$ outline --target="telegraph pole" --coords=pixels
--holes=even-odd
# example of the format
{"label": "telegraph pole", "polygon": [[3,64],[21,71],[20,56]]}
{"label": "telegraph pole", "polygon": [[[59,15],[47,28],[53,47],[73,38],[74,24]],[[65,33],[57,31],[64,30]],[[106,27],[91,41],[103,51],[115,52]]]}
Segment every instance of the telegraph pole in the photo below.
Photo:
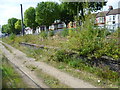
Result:
{"label": "telegraph pole", "polygon": [[22,4],[20,4],[21,8],[21,20],[22,30],[22,34],[24,37],[24,28],[23,19],[23,15]]}

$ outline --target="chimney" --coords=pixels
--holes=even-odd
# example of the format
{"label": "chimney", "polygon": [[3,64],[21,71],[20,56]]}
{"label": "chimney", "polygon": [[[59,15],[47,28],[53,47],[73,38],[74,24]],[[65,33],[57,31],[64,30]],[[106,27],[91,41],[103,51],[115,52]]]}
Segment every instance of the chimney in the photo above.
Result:
{"label": "chimney", "polygon": [[113,10],[113,6],[109,6],[109,10],[108,8],[109,12],[111,10]]}

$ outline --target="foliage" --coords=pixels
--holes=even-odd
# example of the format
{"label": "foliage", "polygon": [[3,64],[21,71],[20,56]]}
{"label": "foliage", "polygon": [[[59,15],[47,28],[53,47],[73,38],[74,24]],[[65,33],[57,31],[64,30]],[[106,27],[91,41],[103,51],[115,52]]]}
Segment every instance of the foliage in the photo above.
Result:
{"label": "foliage", "polygon": [[13,34],[11,33],[16,34],[20,34],[21,29],[21,25],[20,20],[19,20],[15,18],[12,18],[8,19],[8,24],[3,25],[2,28],[2,32],[4,33]]}
{"label": "foliage", "polygon": [[40,33],[40,36],[45,39],[47,38],[48,34],[47,33],[43,31],[43,32]]}
{"label": "foliage", "polygon": [[26,26],[31,28],[34,29],[36,28],[37,24],[35,21],[35,17],[36,17],[35,13],[35,9],[33,7],[29,7],[24,13],[24,22]]}
{"label": "foliage", "polygon": [[[30,50],[31,49],[28,49],[28,53],[32,56],[38,60],[47,60],[49,57],[52,53],[53,54],[49,60],[50,61],[54,60],[55,62],[56,60],[58,65],[58,62],[62,62],[68,64],[65,66],[69,65],[70,67],[74,67],[75,69],[80,70],[80,74],[82,71],[82,70],[86,72],[86,71],[98,76],[105,80],[109,80],[112,81],[108,83],[111,83],[118,80],[118,73],[108,70],[108,68],[103,68],[103,70],[99,68],[95,67],[92,67],[86,64],[83,60],[76,58],[77,57],[73,55],[69,52],[68,52],[65,50],[56,51],[55,56],[53,51],[51,54],[51,50],[52,49],[48,50],[43,50],[45,49],[41,50],[35,49],[35,52],[32,48],[30,52]],[[106,43],[106,41],[110,43],[112,42],[113,44],[110,45],[113,45],[116,47],[114,44],[117,41],[113,42],[112,41],[114,40],[112,40],[114,36],[117,38],[118,38],[118,32],[115,32],[109,35],[110,38],[111,38],[112,35],[112,39],[109,39],[108,40],[108,35],[107,31],[106,31],[103,29],[97,29],[99,28],[94,29],[93,27],[89,27],[88,25],[87,29],[85,26],[81,26],[82,30],[81,29],[79,30],[71,30],[71,35],[68,42],[69,42],[69,45],[71,45],[70,44],[70,42],[72,46],[72,43],[77,43],[75,44],[70,49],[70,46],[69,47],[69,49],[75,50],[74,47],[76,47],[79,42],[79,41],[76,40],[78,39],[82,39],[83,41],[83,45],[87,45],[85,43],[87,43],[87,42],[84,43],[84,42],[85,40],[89,40],[88,45],[89,45],[89,42],[91,42],[92,42],[94,46],[95,46],[93,42],[92,41],[93,39],[94,41],[93,37],[96,38],[95,41],[96,39],[95,43],[99,42],[98,43],[100,44],[96,44],[97,45],[101,44],[100,45],[101,46],[97,46],[95,48],[99,47],[98,48],[98,49],[104,51],[106,47],[102,48],[100,48],[103,47],[105,44],[103,43]],[[21,37],[16,38],[18,39],[22,38],[23,42],[27,37],[27,41],[32,43],[36,42],[35,43],[39,41],[39,45],[40,44],[46,45],[46,43],[49,45],[53,45],[53,46],[57,44],[57,46],[61,46],[59,45],[58,44],[59,41],[63,42],[63,38],[61,38],[56,42],[58,43],[49,44],[51,43],[49,39],[44,39],[43,42],[40,41],[39,36],[27,35],[29,36],[25,35],[27,36]],[[106,53],[112,53],[111,50],[111,49],[108,50],[110,51]],[[23,49],[23,46],[21,50],[25,51],[25,49]],[[95,56],[94,53],[96,52],[93,52],[93,56]],[[85,23],[87,27],[88,24]],[[71,42],[71,41],[73,38],[74,40]],[[114,47],[113,51],[116,49]],[[85,54],[89,56],[89,52],[88,54]],[[35,37],[38,37],[36,40]],[[111,44],[107,44],[105,45],[109,45],[108,46]],[[74,33],[73,35],[72,33],[73,31]],[[53,41],[51,42],[55,42],[57,41]],[[76,49],[76,50],[80,50],[78,49],[80,48]],[[90,54],[92,55],[92,51]],[[97,35],[98,37],[94,36]],[[84,36],[83,38],[80,37]],[[47,52],[49,53],[46,54],[46,52]],[[39,58],[44,57],[41,59]],[[91,44],[90,47],[92,46]],[[97,51],[99,50],[94,50]],[[90,38],[90,40],[88,39]],[[75,39],[76,41],[74,41]],[[66,44],[65,42],[64,44]],[[84,46],[86,47],[88,47],[86,46]],[[110,46],[112,47],[114,46]],[[18,48],[20,48],[19,46]],[[49,56],[48,54],[49,54],[50,54]],[[60,68],[62,68],[61,66]],[[90,34],[90,37],[89,36]],[[104,45],[102,46],[101,45],[102,45]]]}
{"label": "foliage", "polygon": [[37,74],[40,78],[44,79],[44,83],[50,87],[51,88],[69,88],[67,85],[63,84],[57,79],[52,76],[49,75],[40,70],[37,70]]}
{"label": "foliage", "polygon": [[42,2],[38,3],[38,4],[36,8],[36,22],[40,25],[46,25],[47,27],[53,23],[56,19],[59,19],[59,8],[57,3],[53,2]]}
{"label": "foliage", "polygon": [[15,24],[15,29],[19,31],[19,33],[22,29],[21,22],[21,20],[18,20]]}
{"label": "foliage", "polygon": [[19,20],[15,18],[11,18],[9,19],[8,20],[8,25],[10,33],[19,34],[21,32],[19,30],[15,29],[15,23]]}
{"label": "foliage", "polygon": [[74,21],[73,13],[71,11],[66,5],[65,3],[62,3],[59,5],[60,9],[60,20],[65,22],[66,26],[70,21]]}
{"label": "foliage", "polygon": [[14,40],[16,36],[14,36],[16,35],[12,33],[12,35],[11,33],[9,38],[11,39],[9,40]]}
{"label": "foliage", "polygon": [[49,31],[49,36],[54,36],[54,31]]}
{"label": "foliage", "polygon": [[62,32],[61,33],[61,34],[63,37],[68,36],[68,31],[69,33],[68,29],[64,28]]}
{"label": "foliage", "polygon": [[2,88],[25,88],[26,87],[27,88],[28,87],[26,83],[25,85],[25,81],[24,83],[20,75],[17,73],[16,72],[12,66],[10,64],[5,56],[3,56],[2,59],[2,67],[0,67],[0,71],[2,68]]}
{"label": "foliage", "polygon": [[78,54],[84,56],[85,56],[89,58],[95,57],[96,58],[100,58],[102,56],[109,56],[115,59],[118,59],[120,55],[118,51],[117,40],[115,39],[106,39],[107,36],[111,34],[105,29],[94,28],[93,25],[95,23],[91,23],[92,21],[93,20],[89,18],[92,16],[87,16],[86,21],[84,21],[84,22],[80,29],[75,30],[71,30],[69,33],[70,37],[71,37],[67,43],[68,43],[69,50],[70,49],[74,50],[80,53]]}
{"label": "foliage", "polygon": [[9,29],[8,24],[6,24],[2,26],[2,33],[6,33],[10,34],[10,30]]}
{"label": "foliage", "polygon": [[65,53],[65,50],[59,50],[61,51],[57,51],[55,54],[54,60],[61,62],[63,62],[68,58],[68,54]]}
{"label": "foliage", "polygon": [[[84,17],[86,12],[84,12],[88,10],[89,11],[94,11],[99,10],[105,5],[106,5],[107,2],[69,2],[69,0],[66,1],[68,2],[64,2],[66,0],[60,0],[63,1],[63,3],[61,4],[63,4],[70,10],[73,15],[73,16],[77,16],[79,12],[80,14],[80,16],[83,17]],[[80,13],[80,12],[81,12],[82,13]]]}
{"label": "foliage", "polygon": [[100,78],[107,79],[111,81],[117,81],[117,80],[119,76],[120,75],[116,72],[110,70],[106,67],[103,67],[103,69],[97,68],[99,67],[94,67],[93,65],[93,67],[85,63],[85,61],[78,58],[77,59],[75,55],[70,55],[70,52],[68,52],[64,50],[60,50],[56,52],[54,56],[53,58],[52,56],[52,59],[58,62],[62,62],[66,63],[72,67],[77,69],[86,71],[94,74],[100,77]]}

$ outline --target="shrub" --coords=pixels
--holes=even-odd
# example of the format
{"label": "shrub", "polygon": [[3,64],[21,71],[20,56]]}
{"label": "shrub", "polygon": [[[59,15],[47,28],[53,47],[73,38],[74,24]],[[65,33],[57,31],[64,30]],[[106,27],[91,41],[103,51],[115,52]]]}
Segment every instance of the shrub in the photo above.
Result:
{"label": "shrub", "polygon": [[83,56],[87,56],[89,58],[96,57],[94,58],[99,58],[104,55],[109,56],[115,59],[118,59],[120,55],[119,55],[120,53],[118,51],[117,40],[115,39],[107,39],[105,38],[109,35],[110,37],[113,33],[112,34],[107,31],[109,30],[103,29],[95,28],[91,26],[90,28],[90,26],[88,27],[83,26],[82,29],[80,29],[76,31],[70,30],[70,32],[69,32],[71,37],[68,41],[67,44],[68,42],[68,48],[79,52],[79,54]]}
{"label": "shrub", "polygon": [[69,36],[68,35],[68,29],[65,28],[65,30],[64,28],[61,34],[63,37]]}
{"label": "shrub", "polygon": [[49,36],[54,36],[54,31],[49,31]]}
{"label": "shrub", "polygon": [[10,34],[9,38],[11,39],[9,40],[14,40],[16,36],[16,35],[12,33],[13,34]]}
{"label": "shrub", "polygon": [[42,38],[46,39],[48,35],[47,32],[41,32],[40,35]]}
{"label": "shrub", "polygon": [[61,62],[63,62],[69,57],[67,53],[66,54],[65,50],[60,50],[56,52],[54,58],[54,60]]}

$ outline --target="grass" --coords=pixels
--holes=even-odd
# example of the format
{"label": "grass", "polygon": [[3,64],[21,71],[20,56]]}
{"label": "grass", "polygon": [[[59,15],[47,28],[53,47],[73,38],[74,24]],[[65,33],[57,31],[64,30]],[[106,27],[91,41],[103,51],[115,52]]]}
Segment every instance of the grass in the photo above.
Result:
{"label": "grass", "polygon": [[32,65],[27,65],[26,67],[32,71],[36,71],[35,72],[38,78],[42,79],[43,83],[44,83],[50,87],[51,88],[69,88],[69,87],[59,82],[59,80],[54,78],[54,77],[49,75],[45,73],[40,69],[39,69],[36,67]]}
{"label": "grass", "polygon": [[12,52],[12,50],[7,47],[3,42],[2,45],[9,51],[10,51],[11,54]]}
{"label": "grass", "polygon": [[[74,60],[71,60],[70,56],[67,57],[65,56],[61,58],[60,54],[56,55],[56,53],[57,51],[50,49],[38,49],[28,48],[24,46],[20,46],[19,43],[20,42],[32,43],[36,44],[53,46],[61,48],[69,49],[78,50],[80,54],[86,55],[90,49],[92,51],[93,50],[95,56],[98,57],[103,54],[111,54],[108,56],[118,55],[118,51],[116,50],[115,52],[109,53],[110,50],[113,50],[117,48],[116,47],[113,42],[110,47],[110,45],[106,43],[105,45],[106,47],[102,48],[100,48],[103,43],[101,44],[97,44],[103,42],[105,40],[103,40],[104,38],[101,39],[101,42],[97,42],[99,41],[96,39],[100,39],[96,36],[97,35],[99,34],[94,31],[93,33],[92,30],[89,32],[87,32],[85,29],[84,32],[76,34],[76,32],[70,33],[73,34],[67,37],[63,37],[59,36],[48,37],[44,39],[39,36],[40,35],[36,36],[32,35],[27,35],[23,37],[16,37],[14,41],[13,40],[9,40],[9,38],[6,38],[2,41],[4,41],[9,44],[10,44],[23,52],[27,54],[27,56],[32,57],[36,59],[36,61],[42,61],[46,62],[51,65],[74,76],[89,82],[94,85],[101,87],[109,88],[113,87],[117,87],[120,85],[119,80],[120,80],[118,77],[118,80],[113,80],[111,78],[112,75],[114,79],[114,73],[116,77],[116,72],[113,72],[109,71],[106,67],[105,71],[104,71],[99,68],[92,67],[88,66],[83,63],[79,63]],[[88,37],[92,37],[89,41],[89,39],[87,36],[90,34],[88,33],[92,34]],[[98,48],[97,52],[95,52],[96,48]],[[93,45],[98,47],[92,47],[90,46],[94,46]],[[113,47],[113,45],[115,46],[114,49],[112,49]],[[90,44],[88,43],[92,41],[92,43]],[[95,38],[93,35],[93,34],[95,34]],[[55,55],[57,58],[54,58]],[[87,33],[88,35],[84,35]],[[94,43],[94,41],[95,40],[96,43]],[[57,61],[58,56],[59,58]],[[91,51],[90,53],[92,55]],[[106,76],[109,75],[109,77]],[[97,81],[101,80],[100,81],[100,82]],[[112,40],[107,40],[110,41]],[[100,33],[102,33],[101,31]],[[95,39],[93,40],[91,39]],[[84,43],[83,42],[84,39]],[[85,45],[83,44],[85,43]],[[107,49],[104,48],[106,48],[107,47]],[[109,78],[110,76],[110,80]],[[88,55],[89,57],[89,54]]]}
{"label": "grass", "polygon": [[1,67],[2,71],[2,88],[27,88],[28,87],[26,83],[22,80],[21,76],[14,70],[13,65],[12,67],[5,56],[3,56],[2,59],[2,69]]}
{"label": "grass", "polygon": [[[37,73],[38,77],[42,78],[45,84],[47,84],[49,87],[54,88],[67,88],[69,87],[59,82],[60,81],[51,76],[45,73],[38,69],[36,69],[38,68],[32,65],[27,65],[25,66],[31,70],[31,71],[35,71]],[[29,52],[26,53],[30,52],[29,53],[33,52],[31,51],[25,50]],[[41,50],[36,50],[38,51],[34,51],[37,52]],[[10,70],[11,75],[12,73],[12,71]],[[25,48],[28,49],[30,50],[30,48]],[[21,50],[23,50],[22,48]],[[18,87],[17,85],[16,87]],[[27,53],[27,55],[28,55],[28,54]],[[17,79],[16,78],[16,80],[17,80]],[[16,82],[16,81],[15,80],[15,82]],[[15,86],[14,85],[14,87],[15,87]],[[21,87],[20,86],[20,88],[21,88]]]}
{"label": "grass", "polygon": [[70,87],[61,83],[60,82],[60,81],[52,76],[49,75],[43,72],[42,70],[38,69],[36,71],[38,77],[42,78],[43,82],[51,88],[70,88]]}
{"label": "grass", "polygon": [[[34,49],[26,47],[20,47],[20,49],[30,57],[32,57],[36,59],[36,61],[43,61],[61,70],[62,71],[69,73],[69,74],[74,76],[75,77],[79,78],[91,83],[92,84],[99,87],[109,88],[114,87],[118,87],[118,80],[114,81],[110,81],[112,80],[102,78],[102,76],[101,77],[96,75],[95,72],[97,73],[98,72],[98,74],[103,75],[97,70],[101,70],[98,68],[90,67],[86,66],[85,65],[81,63],[81,65],[85,66],[83,67],[81,68],[83,69],[76,68],[74,67],[74,63],[71,62],[71,64],[68,64],[64,62],[59,62],[51,59],[54,57],[56,51],[55,50],[43,49]],[[37,67],[31,66],[26,66],[29,68],[34,71],[35,70],[36,72]],[[100,82],[97,81],[100,80]],[[110,74],[112,75],[111,72]]]}
{"label": "grass", "polygon": [[[57,63],[59,62],[53,61],[48,61],[47,63],[57,68],[62,71],[66,72],[71,75],[78,78],[90,83],[93,85],[97,86],[95,87],[109,88],[113,88],[113,87],[117,88],[119,85],[118,86],[119,82],[118,80],[114,82],[111,81],[107,79],[102,79],[104,78],[99,77],[93,73],[88,72],[88,71],[76,69],[67,64],[63,62]],[[97,81],[100,80],[100,82]]]}
{"label": "grass", "polygon": [[32,71],[34,71],[38,68],[32,65],[26,65],[26,67]]}

